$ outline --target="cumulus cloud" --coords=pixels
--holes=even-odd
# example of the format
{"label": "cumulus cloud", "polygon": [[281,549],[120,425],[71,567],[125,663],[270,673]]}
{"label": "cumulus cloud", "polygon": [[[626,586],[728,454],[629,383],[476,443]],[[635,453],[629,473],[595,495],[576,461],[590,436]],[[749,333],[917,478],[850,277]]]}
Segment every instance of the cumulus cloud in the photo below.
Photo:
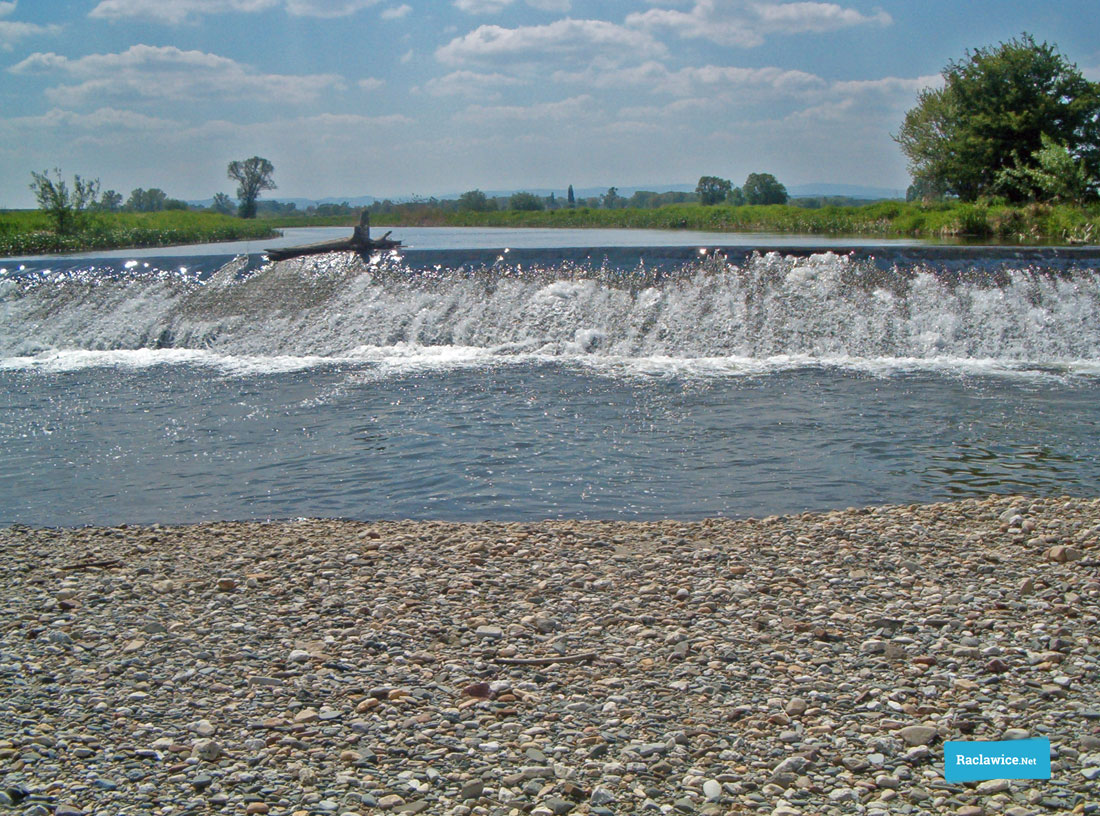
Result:
{"label": "cumulus cloud", "polygon": [[[11,20],[0,19],[0,50],[10,50],[15,42],[26,37],[37,35],[52,34],[59,31],[60,27],[56,25],[43,25]],[[0,18],[8,17],[15,12],[18,0],[5,0],[0,3]]]}
{"label": "cumulus cloud", "polygon": [[339,76],[326,74],[310,75],[261,74],[248,66],[218,55],[197,51],[185,51],[172,46],[135,45],[121,53],[96,54],[74,59],[53,53],[35,53],[7,70],[17,74],[55,74],[74,78],[75,84],[64,84],[48,89],[45,94],[54,104],[76,106],[100,98],[187,101],[216,99],[299,103],[313,100],[325,90],[342,88],[344,83]]}
{"label": "cumulus cloud", "polygon": [[380,13],[380,18],[387,20],[392,20],[404,18],[412,11],[412,7],[407,4],[403,4],[399,6],[387,8]]}
{"label": "cumulus cloud", "polygon": [[177,24],[197,16],[233,12],[251,13],[269,9],[278,5],[280,0],[173,0],[169,3],[162,0],[102,0],[89,12],[89,17],[113,20],[131,18],[140,18],[168,24]]}
{"label": "cumulus cloud", "polygon": [[461,97],[480,98],[490,100],[500,98],[499,88],[526,84],[522,80],[500,73],[480,73],[467,70],[459,70],[438,78],[434,78],[425,83],[424,90],[433,96],[446,97]]}
{"label": "cumulus cloud", "polygon": [[670,70],[662,63],[651,60],[635,65],[622,67],[595,65],[581,72],[558,71],[552,76],[556,81],[577,83],[596,88],[640,88],[683,96],[704,90],[711,93],[730,91],[761,90],[773,94],[797,95],[819,91],[827,87],[828,83],[822,78],[811,73],[774,67],[752,68],[710,65]]}
{"label": "cumulus cloud", "polygon": [[483,25],[462,37],[456,38],[436,51],[436,58],[445,64],[458,65],[469,63],[501,61],[516,62],[538,62],[546,60],[609,58],[640,58],[663,55],[667,49],[647,33],[600,20],[581,20],[566,18],[549,24],[508,28],[492,25]]}
{"label": "cumulus cloud", "polygon": [[591,95],[581,95],[558,101],[539,103],[526,106],[495,106],[473,105],[454,117],[461,121],[476,123],[509,121],[518,122],[552,121],[574,121],[583,116],[591,115],[597,108]]}
{"label": "cumulus cloud", "polygon": [[100,133],[109,133],[113,131],[152,132],[176,129],[181,124],[169,119],[147,116],[136,112],[108,107],[103,107],[89,113],[80,113],[54,108],[42,115],[10,118],[7,122],[8,127],[34,132],[85,131]]}
{"label": "cumulus cloud", "polygon": [[[496,14],[513,4],[516,0],[454,0],[454,6],[460,10],[470,14]],[[528,6],[544,11],[564,13],[571,9],[571,0],[525,0]]]}
{"label": "cumulus cloud", "polygon": [[286,9],[288,14],[295,16],[306,16],[328,18],[348,16],[378,3],[381,0],[286,0]]}
{"label": "cumulus cloud", "polygon": [[177,24],[192,20],[200,16],[230,13],[255,13],[282,6],[289,15],[329,18],[347,16],[377,4],[381,0],[100,0],[90,13],[90,17],[113,20],[131,18],[139,18],[167,24]]}
{"label": "cumulus cloud", "polygon": [[677,8],[656,8],[627,15],[626,24],[648,31],[664,29],[672,30],[684,38],[700,38],[724,45],[752,47],[762,44],[767,34],[786,34],[831,31],[854,26],[873,24],[888,25],[893,19],[881,9],[870,15],[832,3],[820,2],[753,2],[749,0],[696,0],[689,11],[682,11]]}
{"label": "cumulus cloud", "polygon": [[497,13],[512,4],[513,0],[455,0],[454,6],[465,13],[472,14],[492,14]]}

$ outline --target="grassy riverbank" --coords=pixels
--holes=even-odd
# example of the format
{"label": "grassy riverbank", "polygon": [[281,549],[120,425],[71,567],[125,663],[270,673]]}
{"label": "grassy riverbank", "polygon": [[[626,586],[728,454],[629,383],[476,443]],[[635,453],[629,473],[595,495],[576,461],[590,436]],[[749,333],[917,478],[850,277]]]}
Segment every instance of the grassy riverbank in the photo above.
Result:
{"label": "grassy riverbank", "polygon": [[75,234],[60,236],[51,232],[49,219],[41,211],[16,211],[0,212],[0,257],[47,253],[60,253],[138,247],[148,247],[269,238],[279,234],[267,221],[245,220],[215,213],[172,210],[153,213],[91,213],[84,229]]}
{"label": "grassy riverbank", "polygon": [[443,226],[688,229],[714,231],[750,231],[834,235],[936,238],[968,237],[1018,243],[1090,243],[1100,239],[1100,209],[1046,205],[1012,206],[950,203],[928,205],[890,201],[855,207],[826,207],[814,209],[787,205],[753,206],[704,206],[696,204],[678,204],[652,209],[594,209],[586,208],[532,211],[503,210],[488,212],[455,211],[420,205],[401,205],[391,212],[372,214],[372,223],[379,226]]}
{"label": "grassy riverbank", "polygon": [[[684,229],[723,232],[764,232],[843,236],[942,238],[965,238],[1014,244],[1023,243],[1076,244],[1100,242],[1100,208],[1034,204],[1021,207],[1002,205],[947,203],[927,205],[888,200],[863,206],[802,207],[789,205],[741,206],[677,204],[656,208],[593,209],[585,208],[532,211],[504,210],[477,212],[419,203],[403,204],[371,213],[372,225],[379,227],[438,226],[445,227],[606,228]],[[37,211],[0,211],[0,256],[171,245],[271,238],[282,228],[328,226],[353,227],[358,221],[357,214],[329,216],[281,216],[248,220],[213,213],[172,210],[155,213],[97,213],[90,216],[86,230],[71,236],[54,236],[45,215]]]}

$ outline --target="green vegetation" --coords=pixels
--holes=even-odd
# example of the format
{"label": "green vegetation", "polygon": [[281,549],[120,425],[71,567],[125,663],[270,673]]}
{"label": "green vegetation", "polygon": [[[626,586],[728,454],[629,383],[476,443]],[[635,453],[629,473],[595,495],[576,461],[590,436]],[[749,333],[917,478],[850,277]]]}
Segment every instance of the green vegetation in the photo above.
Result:
{"label": "green vegetation", "polygon": [[75,175],[71,191],[62,177],[60,170],[55,168],[52,180],[46,171],[41,173],[33,172],[30,187],[35,196],[41,210],[48,218],[54,232],[59,235],[69,235],[80,229],[86,221],[86,210],[95,200],[99,187],[99,180],[85,180]]}
{"label": "green vegetation", "polygon": [[274,237],[280,234],[266,222],[249,221],[214,213],[177,210],[149,213],[111,213],[96,211],[83,213],[85,222],[77,232],[58,233],[50,216],[42,211],[0,211],[0,257],[9,256],[138,247],[149,247],[237,240],[248,240]]}
{"label": "green vegetation", "polygon": [[914,183],[910,198],[936,198],[948,195],[970,202],[997,195],[1012,202],[1053,201],[1080,203],[1096,199],[1100,178],[1100,84],[1090,82],[1052,46],[1025,35],[997,47],[968,52],[964,60],[949,63],[943,71],[944,88],[921,92],[917,106],[908,112],[895,138],[908,158]]}

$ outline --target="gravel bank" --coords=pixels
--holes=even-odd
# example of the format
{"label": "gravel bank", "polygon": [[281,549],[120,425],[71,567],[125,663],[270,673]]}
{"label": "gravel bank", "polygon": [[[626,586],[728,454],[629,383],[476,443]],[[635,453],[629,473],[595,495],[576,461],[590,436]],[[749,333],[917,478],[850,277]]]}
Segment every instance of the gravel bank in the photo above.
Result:
{"label": "gravel bank", "polygon": [[[891,813],[1100,813],[1100,500],[1008,498],[922,506],[878,508],[743,521],[498,524],[316,521],[51,530],[1,529],[0,802],[24,814],[352,814]],[[950,785],[943,780],[943,740],[1028,737],[1051,739],[1053,780]]]}

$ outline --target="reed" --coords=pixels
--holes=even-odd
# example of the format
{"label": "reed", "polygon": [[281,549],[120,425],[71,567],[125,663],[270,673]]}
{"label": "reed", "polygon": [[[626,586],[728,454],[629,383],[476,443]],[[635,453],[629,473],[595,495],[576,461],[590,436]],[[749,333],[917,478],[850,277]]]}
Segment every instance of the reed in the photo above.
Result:
{"label": "reed", "polygon": [[91,213],[85,229],[71,235],[58,235],[49,231],[49,222],[40,211],[0,211],[0,256],[44,254],[141,247],[149,247],[270,238],[279,234],[270,224],[213,213],[173,210],[151,213]]}

